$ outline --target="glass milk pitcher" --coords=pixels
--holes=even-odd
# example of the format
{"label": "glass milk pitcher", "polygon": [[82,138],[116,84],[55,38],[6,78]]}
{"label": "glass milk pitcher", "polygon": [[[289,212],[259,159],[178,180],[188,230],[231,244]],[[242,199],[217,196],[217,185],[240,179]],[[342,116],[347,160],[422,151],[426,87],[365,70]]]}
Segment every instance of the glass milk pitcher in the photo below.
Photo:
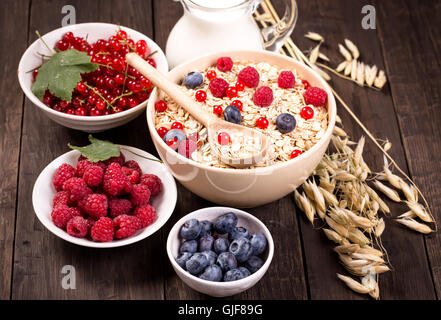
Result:
{"label": "glass milk pitcher", "polygon": [[286,0],[286,7],[285,14],[277,25],[266,27],[261,31],[253,19],[252,14],[262,0],[173,0],[180,1],[184,9],[184,14],[173,28],[167,40],[166,53],[169,64],[171,68],[181,63],[203,55],[219,51],[247,49],[252,50],[265,50],[278,51],[294,28],[297,18],[297,8],[295,0]]}

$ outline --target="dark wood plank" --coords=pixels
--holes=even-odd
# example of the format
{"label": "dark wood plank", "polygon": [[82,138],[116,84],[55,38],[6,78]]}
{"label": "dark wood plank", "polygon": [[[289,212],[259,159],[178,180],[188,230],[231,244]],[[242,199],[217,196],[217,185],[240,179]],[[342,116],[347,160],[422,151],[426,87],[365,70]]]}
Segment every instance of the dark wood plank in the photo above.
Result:
{"label": "dark wood plank", "polygon": [[[322,49],[336,65],[343,59],[338,52],[337,44],[348,38],[359,46],[363,61],[370,64],[376,64],[380,68],[384,68],[381,48],[376,30],[362,30],[361,25],[361,9],[364,3],[346,0],[337,2],[321,0],[299,1],[299,19],[293,38],[300,47],[305,50],[313,47],[316,44],[302,36],[308,31],[315,31],[326,37],[326,44]],[[418,234],[405,230],[390,220],[386,219],[387,227],[382,239],[388,251],[395,271],[384,274],[380,278],[381,299],[431,299],[435,297],[423,240]],[[387,85],[381,92],[359,87],[347,81],[335,77],[331,84],[377,138],[388,138],[394,145],[392,155],[403,169],[407,169],[405,156],[400,135],[400,129],[396,119],[393,102]],[[332,246],[319,229],[314,231],[302,216],[301,229],[305,251],[309,285],[312,299],[369,299],[347,289],[335,276],[335,272],[344,272],[344,268],[338,264],[336,255],[331,251]],[[365,146],[364,157],[373,170],[380,170],[382,163],[382,155],[370,141]],[[348,133],[357,139],[361,136],[362,131],[340,105],[338,113],[341,117]],[[401,51],[393,56],[400,55],[400,65],[411,64],[412,58]],[[403,206],[390,203],[393,217],[406,210]],[[387,31],[395,34],[397,43],[404,33]],[[392,76],[390,80],[393,85],[396,78]],[[393,25],[400,25],[398,18]],[[382,20],[390,20],[385,14]],[[408,90],[410,84],[402,89]],[[395,49],[391,45],[390,52]]]}
{"label": "dark wood plank", "polygon": [[[441,221],[441,187],[439,183],[441,179],[441,118],[440,114],[441,92],[441,79],[439,75],[441,60],[439,53],[441,49],[441,31],[439,24],[441,13],[441,3],[437,1],[377,1],[378,28],[385,59],[387,71],[391,80],[390,86],[403,142],[406,152],[409,168],[413,178],[427,198],[437,221]],[[425,238],[433,279],[439,299],[441,296],[441,235],[437,233]]]}
{"label": "dark wood plank", "polygon": [[[274,203],[248,210],[264,222],[272,232],[275,243],[275,253],[272,265],[265,276],[256,286],[244,293],[233,297],[235,299],[307,299],[307,293],[298,227],[293,201],[289,196]],[[170,31],[182,14],[181,4],[168,1],[154,1],[155,31],[155,40],[164,49]],[[164,234],[168,234],[169,230],[180,217],[194,210],[204,207],[215,205],[197,197],[179,185],[179,192],[178,205],[174,214],[164,229]],[[166,299],[206,299],[207,297],[196,292],[185,285],[176,275],[167,261],[166,285]]]}
{"label": "dark wood plank", "polygon": [[2,92],[2,106],[0,110],[0,166],[3,171],[0,183],[0,275],[0,299],[10,299],[13,256],[13,248],[15,220],[19,152],[20,148],[21,122],[23,111],[23,95],[15,75],[20,58],[26,47],[28,23],[28,16],[29,0],[20,1],[1,1],[0,6],[0,27],[2,31],[0,35],[0,62],[0,74],[0,92]]}
{"label": "dark wood plank", "polygon": [[[26,101],[25,107],[20,172],[20,182],[18,207],[12,299],[163,299],[163,283],[162,260],[157,258],[166,250],[159,232],[142,242],[123,248],[103,250],[96,250],[72,245],[53,235],[42,226],[34,214],[31,201],[31,194],[34,181],[41,170],[57,156],[67,151],[66,143],[70,141],[76,144],[86,144],[87,134],[62,127],[52,122],[37,110],[30,102]],[[69,3],[75,6],[77,14],[77,22],[100,21],[118,23],[138,30],[152,37],[151,1],[93,1],[77,0]],[[148,134],[144,115],[129,124],[95,136],[108,139],[114,142],[134,146],[154,153],[153,146]],[[62,3],[51,1],[40,1],[32,3],[30,33],[31,42],[35,39],[34,30],[37,29],[43,34],[60,26]],[[64,290],[61,286],[61,268],[65,265],[72,265],[76,268],[77,290]]]}

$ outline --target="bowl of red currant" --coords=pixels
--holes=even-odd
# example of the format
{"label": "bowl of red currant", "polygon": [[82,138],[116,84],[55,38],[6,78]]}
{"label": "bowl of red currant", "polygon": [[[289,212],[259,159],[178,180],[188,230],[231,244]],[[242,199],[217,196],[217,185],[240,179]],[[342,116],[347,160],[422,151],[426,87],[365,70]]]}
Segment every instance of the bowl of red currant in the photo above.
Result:
{"label": "bowl of red currant", "polygon": [[60,28],[41,36],[37,31],[38,39],[30,45],[21,58],[18,69],[18,76],[21,87],[27,97],[52,120],[66,127],[89,132],[97,132],[122,125],[134,119],[142,113],[154,87],[150,81],[125,62],[125,55],[130,52],[136,52],[153,66],[163,73],[168,73],[168,63],[162,50],[155,42],[143,34],[127,27],[104,23],[83,23]]}

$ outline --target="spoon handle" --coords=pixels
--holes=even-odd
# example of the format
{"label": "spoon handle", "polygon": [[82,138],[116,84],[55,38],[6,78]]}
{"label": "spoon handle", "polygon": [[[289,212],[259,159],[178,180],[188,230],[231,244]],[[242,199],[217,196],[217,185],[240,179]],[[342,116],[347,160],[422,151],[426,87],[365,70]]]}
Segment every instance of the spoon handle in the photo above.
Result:
{"label": "spoon handle", "polygon": [[200,104],[184,93],[180,87],[170,80],[163,74],[150,65],[150,64],[135,53],[130,53],[126,54],[126,62],[133,67],[146,77],[157,87],[166,93],[170,97],[180,106],[184,108],[188,112],[198,121],[207,127],[210,122],[214,120],[212,115],[204,110]]}

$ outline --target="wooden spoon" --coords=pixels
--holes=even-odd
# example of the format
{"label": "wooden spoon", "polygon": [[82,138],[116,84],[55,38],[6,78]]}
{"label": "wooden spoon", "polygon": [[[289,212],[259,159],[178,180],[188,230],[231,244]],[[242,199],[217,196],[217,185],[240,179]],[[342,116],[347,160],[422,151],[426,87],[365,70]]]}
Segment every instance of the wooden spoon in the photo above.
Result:
{"label": "wooden spoon", "polygon": [[[208,140],[212,150],[218,155],[222,162],[231,166],[238,168],[246,168],[262,161],[266,154],[268,149],[269,143],[267,136],[256,130],[226,121],[204,110],[203,105],[185,94],[180,87],[150,65],[150,64],[135,53],[128,53],[126,56],[127,63],[133,67],[150,80],[154,85],[162,90],[178,104],[188,112],[198,121],[206,127],[208,132]],[[220,132],[226,132],[230,134],[239,134],[244,137],[258,138],[260,142],[260,148],[249,153],[240,158],[233,158],[220,152],[219,149],[220,145],[217,141],[217,137]]]}

